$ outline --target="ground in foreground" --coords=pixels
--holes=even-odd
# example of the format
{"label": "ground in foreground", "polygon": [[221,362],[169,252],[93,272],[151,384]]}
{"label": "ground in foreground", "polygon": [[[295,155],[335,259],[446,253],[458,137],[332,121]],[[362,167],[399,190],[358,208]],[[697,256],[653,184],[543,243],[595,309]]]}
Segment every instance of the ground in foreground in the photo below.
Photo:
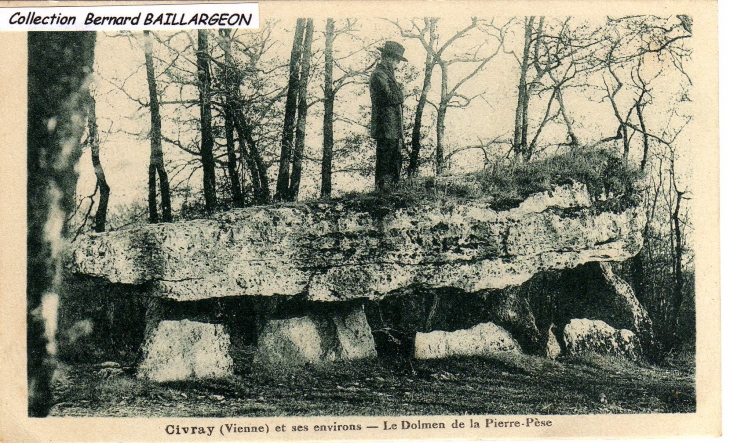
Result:
{"label": "ground in foreground", "polygon": [[169,416],[173,417],[286,416],[363,416],[513,414],[676,413],[695,412],[694,361],[692,357],[670,359],[659,366],[631,363],[615,359],[596,357],[555,362],[535,357],[506,355],[493,358],[466,358],[424,361],[337,363],[325,368],[309,367],[287,372],[265,371],[255,367],[237,367],[235,376],[225,380],[208,380],[166,383],[156,383],[137,380],[129,368],[109,370],[96,365],[66,366],[55,386],[53,416]]}

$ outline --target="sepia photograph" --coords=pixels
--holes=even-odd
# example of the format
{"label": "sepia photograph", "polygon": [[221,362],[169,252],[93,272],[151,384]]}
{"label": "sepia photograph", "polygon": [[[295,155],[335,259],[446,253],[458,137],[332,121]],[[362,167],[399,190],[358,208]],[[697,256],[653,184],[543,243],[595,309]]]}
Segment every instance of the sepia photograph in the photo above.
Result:
{"label": "sepia photograph", "polygon": [[717,435],[719,428],[719,362],[706,357],[719,351],[719,310],[719,272],[716,268],[717,213],[717,72],[701,67],[708,58],[717,66],[716,45],[696,37],[698,27],[717,28],[716,3],[664,8],[569,8],[495,8],[488,2],[464,3],[465,10],[395,7],[316,2],[284,12],[263,2],[257,28],[245,14],[194,14],[180,10],[135,20],[169,26],[163,30],[134,28],[135,16],[95,16],[99,24],[124,24],[129,30],[35,31],[24,33],[27,73],[27,128],[16,128],[26,139],[22,202],[26,206],[25,248],[12,257],[25,271],[23,297],[14,295],[25,364],[20,369],[27,396],[20,398],[26,418],[151,418],[158,442],[176,436],[244,439],[483,438],[510,435],[616,436],[620,431],[554,429],[561,419],[630,419],[636,436],[655,413],[668,422],[686,421],[697,435]]}

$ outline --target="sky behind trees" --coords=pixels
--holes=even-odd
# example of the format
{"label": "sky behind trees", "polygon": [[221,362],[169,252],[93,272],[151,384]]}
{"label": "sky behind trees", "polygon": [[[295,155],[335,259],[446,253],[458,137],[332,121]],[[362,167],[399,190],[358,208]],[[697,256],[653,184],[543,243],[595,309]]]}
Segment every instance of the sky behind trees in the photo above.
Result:
{"label": "sky behind trees", "polygon": [[[468,107],[450,107],[446,118],[444,147],[448,170],[457,173],[484,168],[485,153],[496,158],[507,153],[513,135],[526,17],[479,18],[481,24],[454,41],[444,53],[444,59],[469,59],[495,54],[477,73],[460,87],[457,93],[468,100]],[[110,215],[127,205],[144,204],[149,160],[149,94],[146,82],[141,34],[110,33],[97,36],[94,90],[100,142],[100,156],[111,188]],[[402,64],[398,75],[408,93],[405,105],[406,125],[411,124],[423,81],[427,52],[418,39],[404,37],[404,33],[417,33],[423,18],[336,20],[336,29],[349,28],[335,39],[335,79],[350,71],[366,70],[377,58],[377,48],[386,40],[395,40],[405,45],[408,63]],[[155,33],[153,44],[160,93],[163,137],[190,147],[200,142],[194,122],[199,116],[196,85],[184,76],[195,71],[194,29],[176,34]],[[369,108],[366,71],[356,75],[339,91],[336,100],[335,145],[345,156],[334,160],[333,194],[372,188],[372,178],[359,172],[336,172],[341,169],[351,171],[368,165],[374,159],[374,146],[367,135]],[[562,88],[563,101],[574,132],[580,143],[587,146],[614,135],[617,127],[613,107],[604,90],[608,76],[605,70],[596,70]],[[686,75],[665,60],[653,66],[647,63],[642,66],[643,77],[651,80],[651,98],[645,108],[644,119],[651,132],[675,132],[691,111]],[[310,106],[300,198],[317,197],[319,189],[319,165],[322,149],[322,74],[325,20],[316,18],[312,58],[313,70],[308,87]],[[267,36],[267,50],[261,56],[261,63],[267,71],[262,89],[271,94],[286,90],[286,66],[293,39],[294,19],[263,23],[261,30],[234,30],[233,39],[254,46],[264,32]],[[170,142],[162,143],[166,159],[170,166],[171,185],[176,189],[190,188],[191,198],[199,198],[203,174],[190,163],[192,156]],[[442,75],[437,65],[424,111],[424,175],[433,174],[432,159],[436,136],[436,116]],[[564,122],[558,116],[550,118],[539,136],[538,149],[552,151],[567,140]],[[691,122],[675,141],[678,177],[683,180],[689,177],[690,163],[686,158],[691,134]],[[470,25],[471,18],[439,18],[437,47]],[[79,198],[94,192],[95,178],[88,151],[80,162]],[[606,24],[606,17],[592,19],[572,18],[567,23],[574,35],[588,35]],[[533,127],[540,123],[550,97],[549,90],[532,94],[530,116]],[[473,71],[478,61],[449,64],[449,82],[451,86]],[[625,114],[637,94],[627,84],[615,97],[616,105]],[[272,134],[268,155],[270,180],[276,180],[276,134]],[[657,17],[663,26],[681,28],[678,17]],[[568,17],[546,18],[545,29],[563,24]],[[617,74],[626,84],[631,77],[628,67]],[[488,28],[502,32],[500,40],[488,35]],[[282,124],[273,115],[268,123],[274,129]],[[635,162],[642,152],[637,148],[630,152]],[[172,204],[178,211],[182,200],[179,195]],[[631,143],[639,143],[637,133]],[[551,112],[558,111],[553,101]]]}

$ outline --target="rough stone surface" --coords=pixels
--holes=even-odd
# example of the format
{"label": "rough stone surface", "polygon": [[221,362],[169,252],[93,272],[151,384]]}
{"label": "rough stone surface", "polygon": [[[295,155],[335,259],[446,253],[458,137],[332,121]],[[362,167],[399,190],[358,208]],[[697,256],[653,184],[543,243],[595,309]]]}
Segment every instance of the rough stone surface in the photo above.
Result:
{"label": "rough stone surface", "polygon": [[615,325],[617,327],[628,329],[636,333],[640,341],[645,348],[654,344],[653,329],[653,325],[648,313],[638,300],[633,290],[629,284],[613,273],[612,266],[610,263],[599,263],[604,282],[612,295],[610,302],[620,319]]}
{"label": "rough stone surface", "polygon": [[637,299],[631,287],[613,272],[611,262],[591,262],[569,269],[539,273],[520,286],[492,292],[489,298],[491,303],[489,320],[506,328],[520,344],[525,354],[548,355],[552,352],[548,349],[551,339],[549,332],[553,328],[553,334],[560,339],[564,327],[574,318],[587,318],[603,321],[617,328],[631,330],[639,339],[643,352],[651,352],[654,343],[651,320],[647,312]]}
{"label": "rough stone surface", "polygon": [[438,331],[416,334],[415,343],[414,357],[418,359],[431,359],[458,356],[481,356],[499,352],[521,353],[520,346],[505,329],[490,322],[479,324],[469,329],[453,331],[454,332]]}
{"label": "rough stone surface", "polygon": [[232,375],[233,362],[229,354],[230,338],[221,325],[184,320],[178,321],[162,320],[147,338],[143,346],[143,359],[138,369],[138,377],[160,382],[184,380],[195,378],[222,378]]}
{"label": "rough stone surface", "polygon": [[557,359],[560,355],[562,351],[559,343],[554,333],[554,328],[552,325],[548,331],[547,343],[546,348],[546,357],[553,360]]}
{"label": "rough stone surface", "polygon": [[259,336],[255,361],[264,365],[285,366],[299,366],[307,364],[318,364],[330,361],[364,359],[377,357],[374,341],[362,307],[347,312],[325,315],[315,315],[282,319],[270,319]]}
{"label": "rough stone surface", "polygon": [[583,356],[593,354],[615,356],[635,360],[641,355],[641,346],[637,337],[632,331],[625,329],[616,329],[601,320],[579,319],[573,319],[565,328],[563,334],[567,354],[573,356]]}
{"label": "rough stone surface", "polygon": [[492,318],[501,325],[510,331],[517,341],[521,344],[524,351],[528,353],[541,353],[541,347],[545,341],[542,336],[536,323],[536,319],[531,307],[527,298],[522,295],[517,288],[511,287],[501,292],[496,299],[492,314]]}
{"label": "rough stone surface", "polygon": [[537,317],[549,315],[543,322],[553,322],[557,327],[557,335],[574,318],[587,318],[604,321],[616,328],[630,330],[636,334],[645,352],[650,351],[654,345],[652,322],[647,312],[637,299],[630,285],[613,272],[611,263],[598,263],[594,262],[560,272],[557,279],[549,284],[548,296],[538,294],[532,297],[532,304],[536,305],[541,299],[552,298],[553,312],[543,312],[538,314],[542,307],[532,307]]}
{"label": "rough stone surface", "polygon": [[310,363],[318,363],[335,360],[335,356],[333,343],[323,343],[325,338],[323,329],[309,316],[284,319],[270,319],[259,336],[258,346],[255,361],[267,365],[289,365],[298,366]]}
{"label": "rough stone surface", "polygon": [[595,261],[622,261],[636,254],[642,243],[641,232],[646,220],[641,209],[629,209],[621,213],[597,213],[590,205],[590,197],[584,185],[577,184],[530,196],[519,207],[506,211],[495,211],[485,202],[427,204],[388,211],[355,209],[341,202],[258,207],[229,211],[209,219],[169,224],[156,224],[128,230],[89,235],[79,240],[73,254],[71,269],[73,273],[101,277],[113,283],[147,284],[157,296],[180,300],[249,295],[304,295],[311,300],[334,301],[361,298],[378,299],[394,291],[415,285],[433,288],[449,287],[471,292],[520,285],[540,271],[564,269]]}
{"label": "rough stone surface", "polygon": [[344,314],[337,314],[332,316],[339,345],[339,358],[346,360],[365,359],[377,357],[373,336],[363,309],[361,308]]}

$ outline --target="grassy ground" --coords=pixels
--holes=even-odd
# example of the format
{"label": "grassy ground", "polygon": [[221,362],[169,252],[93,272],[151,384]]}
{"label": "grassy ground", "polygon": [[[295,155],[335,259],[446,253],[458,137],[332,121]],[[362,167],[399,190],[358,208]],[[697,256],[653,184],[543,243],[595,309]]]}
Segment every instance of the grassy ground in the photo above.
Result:
{"label": "grassy ground", "polygon": [[213,416],[316,416],[484,414],[562,414],[691,412],[695,411],[694,363],[691,356],[676,356],[661,367],[596,357],[555,362],[530,356],[498,356],[494,358],[464,358],[433,361],[337,363],[326,368],[310,367],[288,372],[279,372],[252,367],[238,367],[235,376],[225,380],[207,380],[158,384],[134,379],[131,369],[112,377],[102,378],[99,366],[90,365],[67,367],[55,387],[55,404],[52,416]]}
{"label": "grassy ground", "polygon": [[382,211],[386,213],[394,209],[405,208],[423,204],[437,204],[445,202],[469,202],[480,201],[488,203],[494,210],[505,210],[516,207],[530,195],[551,190],[556,185],[564,185],[578,182],[586,185],[597,209],[604,211],[621,211],[639,203],[641,174],[637,169],[623,161],[615,152],[603,149],[576,148],[567,152],[527,163],[517,162],[498,163],[477,172],[464,175],[435,177],[431,176],[406,179],[387,191],[354,192],[345,194],[335,200],[356,211]]}

